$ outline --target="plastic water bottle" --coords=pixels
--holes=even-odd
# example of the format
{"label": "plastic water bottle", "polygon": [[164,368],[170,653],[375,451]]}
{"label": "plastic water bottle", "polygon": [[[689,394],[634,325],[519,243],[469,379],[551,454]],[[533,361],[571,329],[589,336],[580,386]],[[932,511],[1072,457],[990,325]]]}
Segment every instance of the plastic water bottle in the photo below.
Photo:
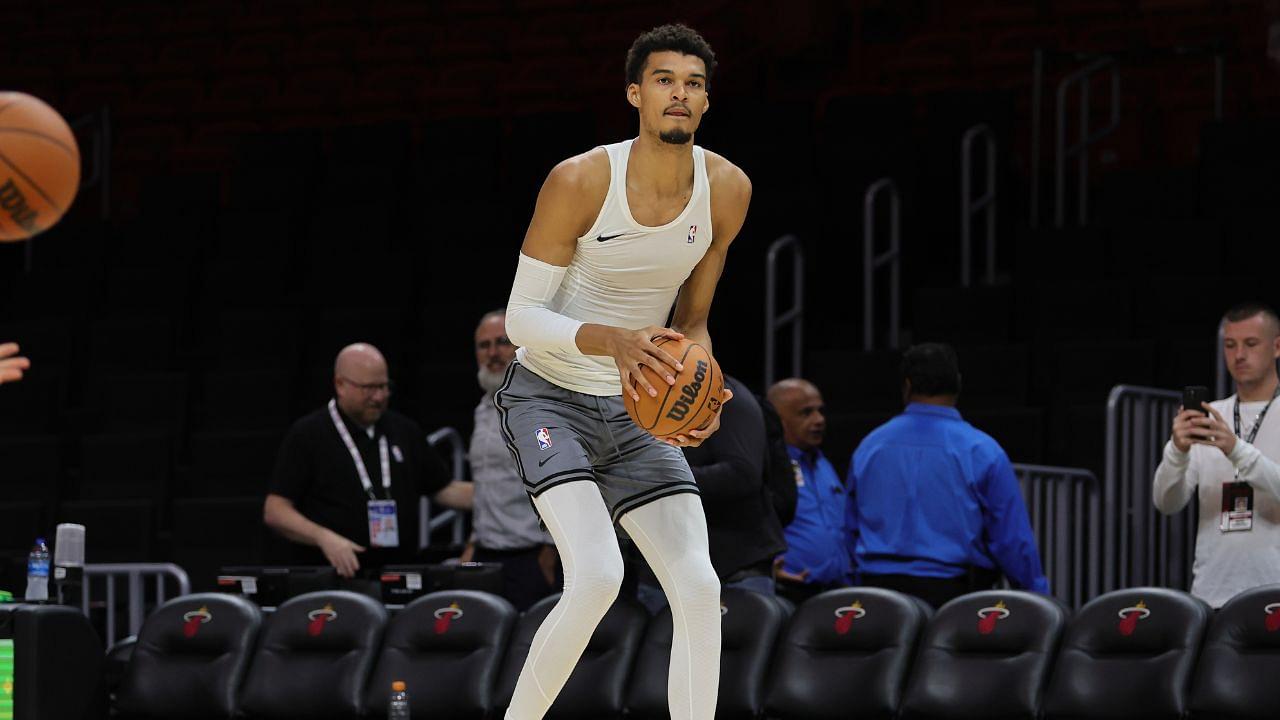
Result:
{"label": "plastic water bottle", "polygon": [[44,538],[37,538],[28,558],[28,581],[25,596],[26,601],[48,601],[48,581],[50,569],[50,553]]}
{"label": "plastic water bottle", "polygon": [[392,692],[390,698],[388,709],[388,720],[410,720],[410,707],[405,682],[397,680],[392,683]]}

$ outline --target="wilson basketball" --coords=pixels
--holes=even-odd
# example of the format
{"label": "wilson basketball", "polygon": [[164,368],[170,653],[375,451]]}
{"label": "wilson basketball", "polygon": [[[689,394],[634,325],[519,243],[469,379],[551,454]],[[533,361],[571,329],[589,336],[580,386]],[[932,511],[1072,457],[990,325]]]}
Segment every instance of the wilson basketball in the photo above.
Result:
{"label": "wilson basketball", "polygon": [[0,241],[15,241],[29,238],[53,226],[67,211],[75,198],[80,178],[80,156],[72,130],[58,112],[37,98],[18,92],[0,92]]}
{"label": "wilson basketball", "polygon": [[717,362],[704,347],[688,339],[674,340],[663,337],[654,342],[682,363],[683,370],[675,375],[676,383],[670,386],[655,372],[644,365],[640,369],[659,394],[653,398],[633,380],[640,397],[638,402],[632,400],[629,393],[622,393],[627,412],[636,424],[660,440],[705,427],[720,407],[724,384],[723,376]]}

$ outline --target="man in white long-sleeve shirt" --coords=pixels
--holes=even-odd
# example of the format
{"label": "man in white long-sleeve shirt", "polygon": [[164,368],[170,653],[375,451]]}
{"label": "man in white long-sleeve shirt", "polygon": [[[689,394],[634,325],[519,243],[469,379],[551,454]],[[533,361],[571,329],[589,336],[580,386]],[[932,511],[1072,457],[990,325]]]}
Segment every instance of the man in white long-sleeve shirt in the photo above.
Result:
{"label": "man in white long-sleeve shirt", "polygon": [[1195,491],[1200,501],[1192,593],[1217,609],[1241,591],[1260,585],[1280,582],[1280,455],[1280,411],[1270,412],[1280,389],[1275,360],[1280,356],[1280,319],[1272,309],[1256,302],[1234,306],[1223,318],[1225,361],[1238,389],[1237,395],[1195,408],[1182,408],[1175,419],[1171,439],[1166,445],[1154,478],[1153,501],[1158,510],[1169,515],[1184,508]]}

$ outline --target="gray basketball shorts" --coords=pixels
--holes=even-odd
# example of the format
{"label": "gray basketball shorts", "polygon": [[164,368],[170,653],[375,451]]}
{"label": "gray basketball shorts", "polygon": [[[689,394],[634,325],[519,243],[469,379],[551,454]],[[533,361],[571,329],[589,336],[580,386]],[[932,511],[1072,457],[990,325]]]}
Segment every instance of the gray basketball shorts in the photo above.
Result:
{"label": "gray basketball shorts", "polygon": [[595,482],[616,524],[621,515],[656,500],[680,493],[700,493],[681,449],[663,443],[636,425],[626,413],[621,396],[599,397],[565,389],[537,375],[519,363],[513,362],[494,398],[508,449],[512,453],[527,492],[534,497],[557,485],[578,481]]}

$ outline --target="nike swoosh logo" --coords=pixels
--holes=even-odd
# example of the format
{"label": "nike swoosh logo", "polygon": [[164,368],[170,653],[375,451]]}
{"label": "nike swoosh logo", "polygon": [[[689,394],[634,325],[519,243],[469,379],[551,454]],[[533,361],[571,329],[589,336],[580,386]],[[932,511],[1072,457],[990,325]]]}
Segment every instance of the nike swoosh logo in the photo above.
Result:
{"label": "nike swoosh logo", "polygon": [[597,242],[603,242],[614,239],[626,234],[627,233],[620,233],[611,236],[607,236],[601,235],[596,238]]}
{"label": "nike swoosh logo", "polygon": [[556,452],[546,458],[539,461],[538,466],[540,469],[545,463],[549,461],[558,455],[558,452]]}

